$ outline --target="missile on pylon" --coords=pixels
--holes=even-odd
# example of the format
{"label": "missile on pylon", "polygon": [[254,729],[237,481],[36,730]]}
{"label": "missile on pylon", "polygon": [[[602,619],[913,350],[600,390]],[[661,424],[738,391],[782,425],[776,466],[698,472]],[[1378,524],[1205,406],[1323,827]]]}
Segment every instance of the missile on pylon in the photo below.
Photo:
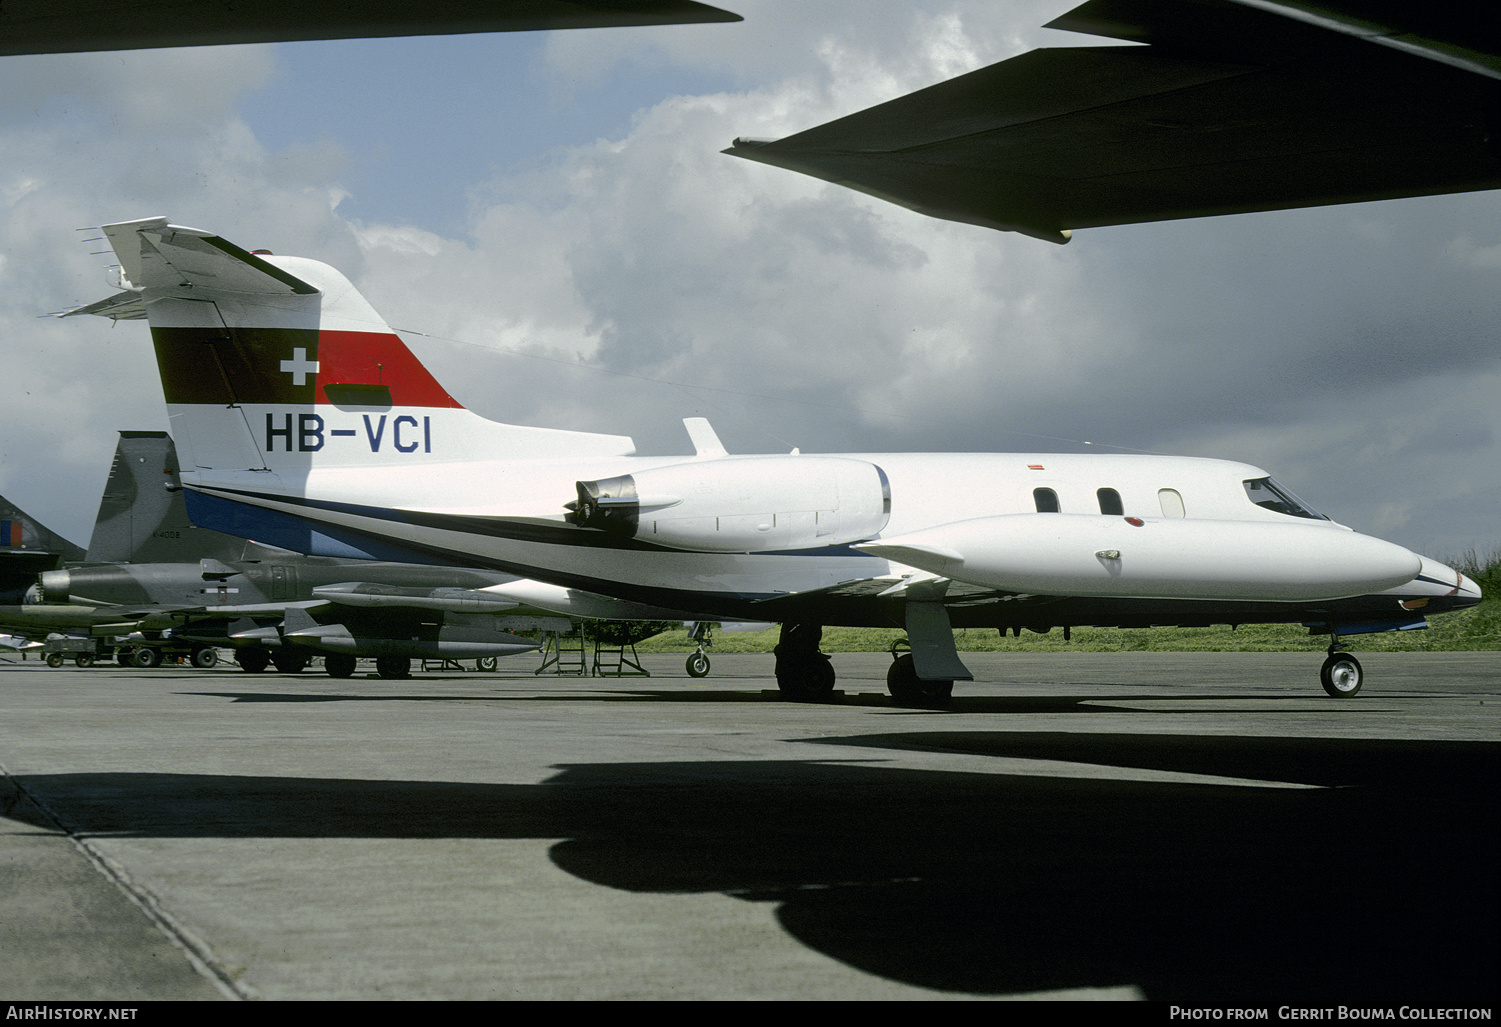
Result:
{"label": "missile on pylon", "polygon": [[444,625],[432,638],[382,638],[358,636],[344,623],[314,624],[283,628],[282,640],[325,651],[369,657],[394,656],[422,659],[462,659],[504,656],[539,649],[540,643],[510,633],[480,628]]}

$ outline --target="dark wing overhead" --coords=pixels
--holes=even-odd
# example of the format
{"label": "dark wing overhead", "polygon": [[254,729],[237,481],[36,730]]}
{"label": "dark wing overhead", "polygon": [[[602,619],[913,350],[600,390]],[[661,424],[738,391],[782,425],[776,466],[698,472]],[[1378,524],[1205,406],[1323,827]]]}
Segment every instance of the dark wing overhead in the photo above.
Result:
{"label": "dark wing overhead", "polygon": [[727,153],[795,170],[880,197],[932,216],[1066,242],[1071,229],[1501,187],[1501,36],[1476,5],[1442,0],[1422,6],[1393,0],[1321,0],[1317,3],[1272,0],[1092,0],[1049,25],[1148,44],[1037,50],[777,141],[736,140]]}
{"label": "dark wing overhead", "polygon": [[48,0],[4,0],[0,5],[0,55],[50,53],[305,40],[739,21],[739,15],[689,0],[358,0]]}

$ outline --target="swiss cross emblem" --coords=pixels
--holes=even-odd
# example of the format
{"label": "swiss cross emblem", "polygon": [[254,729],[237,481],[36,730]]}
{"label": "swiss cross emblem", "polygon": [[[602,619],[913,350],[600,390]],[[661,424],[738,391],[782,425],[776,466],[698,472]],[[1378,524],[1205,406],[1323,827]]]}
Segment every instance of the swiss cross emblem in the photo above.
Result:
{"label": "swiss cross emblem", "polygon": [[316,375],[319,368],[319,362],[315,360],[308,360],[306,348],[302,347],[295,347],[292,358],[280,361],[280,370],[293,375],[293,384],[297,386],[305,386],[307,382],[307,376],[310,372]]}

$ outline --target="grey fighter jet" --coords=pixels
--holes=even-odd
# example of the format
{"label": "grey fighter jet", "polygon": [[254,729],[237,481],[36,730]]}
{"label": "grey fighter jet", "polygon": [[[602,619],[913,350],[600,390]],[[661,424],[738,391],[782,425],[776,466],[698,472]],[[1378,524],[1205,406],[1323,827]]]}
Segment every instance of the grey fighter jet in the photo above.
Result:
{"label": "grey fighter jet", "polygon": [[233,648],[238,665],[255,673],[271,665],[286,673],[300,672],[318,655],[331,676],[350,676],[359,657],[374,657],[382,677],[407,677],[412,658],[484,659],[538,649],[538,643],[509,632],[532,629],[569,630],[570,620],[522,607],[521,603],[479,590],[517,580],[496,572],[298,555],[191,525],[182,500],[173,441],[163,432],[122,432],[90,545],[81,563],[41,570],[23,605],[0,608],[0,631],[32,638],[52,632],[119,639],[117,643],[80,651],[79,662],[87,665],[96,653],[112,650],[117,660],[141,667],[157,666],[165,654],[182,653],[198,666],[213,665],[216,647]]}

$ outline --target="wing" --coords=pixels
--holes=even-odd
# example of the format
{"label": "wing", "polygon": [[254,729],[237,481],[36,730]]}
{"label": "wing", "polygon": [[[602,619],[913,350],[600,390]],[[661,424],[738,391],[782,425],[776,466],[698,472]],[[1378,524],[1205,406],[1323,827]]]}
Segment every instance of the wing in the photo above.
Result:
{"label": "wing", "polygon": [[26,637],[43,637],[50,632],[116,634],[135,630],[140,618],[117,608],[101,608],[65,605],[27,604],[0,606],[0,632]]}
{"label": "wing", "polygon": [[368,0],[259,0],[255,4],[224,0],[137,0],[133,4],[98,0],[6,0],[0,7],[0,54],[53,53],[306,40],[740,21],[739,15],[687,0]]}
{"label": "wing", "polygon": [[1501,187],[1501,150],[1493,140],[1501,89],[1501,38],[1488,19],[1446,3],[1415,11],[1377,0],[1319,3],[1317,17],[1293,2],[1220,0],[1092,0],[1049,25],[1151,45],[1045,49],[1028,53],[778,141],[737,140],[727,153],[809,174],[937,217],[1066,242],[1071,229]]}
{"label": "wing", "polygon": [[1057,603],[1057,597],[1009,592],[916,570],[905,573],[895,569],[891,574],[849,580],[817,589],[765,598],[753,604],[756,617],[775,622],[806,620],[814,622],[901,626],[905,623],[905,608],[909,601],[938,603],[948,611],[956,626],[993,625],[1024,618],[1022,611]]}

